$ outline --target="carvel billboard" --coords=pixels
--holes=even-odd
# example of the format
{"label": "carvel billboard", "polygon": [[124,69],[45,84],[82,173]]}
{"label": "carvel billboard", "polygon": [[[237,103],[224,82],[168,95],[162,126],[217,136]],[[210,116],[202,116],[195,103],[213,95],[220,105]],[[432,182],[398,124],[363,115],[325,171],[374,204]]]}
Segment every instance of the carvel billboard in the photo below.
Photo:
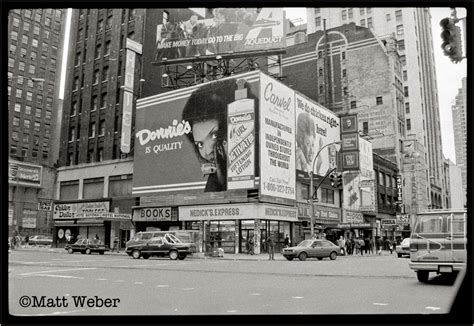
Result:
{"label": "carvel billboard", "polygon": [[[255,188],[255,176],[256,156],[254,122],[259,100],[259,72],[241,74],[235,78],[227,78],[153,96],[138,101],[136,114],[134,164],[133,194],[147,194],[156,195],[179,191],[187,191],[198,197],[200,193],[224,192],[230,189]],[[238,89],[244,79],[243,89]],[[232,186],[228,187],[230,181]]]}
{"label": "carvel billboard", "polygon": [[190,10],[188,17],[179,16],[177,21],[173,9],[169,10],[169,21],[165,23],[160,22],[156,27],[154,64],[161,64],[165,61],[170,62],[185,59],[189,60],[201,56],[222,54],[231,52],[232,53],[278,49],[284,49],[286,45],[286,40],[284,32],[283,8],[216,8],[199,10],[199,9]]}
{"label": "carvel billboard", "polygon": [[328,170],[336,167],[336,155],[334,146],[328,146],[321,151],[317,157],[316,156],[320,149],[326,145],[340,140],[340,127],[339,118],[333,112],[310,100],[301,94],[295,92],[296,130],[296,169],[300,172],[309,173],[314,166],[313,174],[324,176]]}

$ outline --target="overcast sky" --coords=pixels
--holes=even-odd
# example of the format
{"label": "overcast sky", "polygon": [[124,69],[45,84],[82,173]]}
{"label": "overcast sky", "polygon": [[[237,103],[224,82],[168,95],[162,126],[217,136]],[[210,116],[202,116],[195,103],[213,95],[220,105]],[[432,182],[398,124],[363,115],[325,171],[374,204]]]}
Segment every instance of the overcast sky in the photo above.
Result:
{"label": "overcast sky", "polygon": [[[445,157],[450,159],[455,163],[455,154],[453,130],[451,106],[458,92],[458,89],[462,87],[462,78],[467,76],[467,67],[466,58],[457,64],[452,63],[448,57],[444,56],[441,47],[441,28],[439,24],[440,20],[450,16],[451,12],[450,8],[441,8],[430,8],[432,19],[432,24],[433,46],[435,59],[438,93],[439,107],[442,133],[443,151]],[[306,22],[306,8],[284,8],[286,12],[286,17],[292,19],[301,17]],[[466,16],[466,10],[463,8],[457,8],[457,17],[462,18]],[[462,28],[462,22],[456,24]]]}

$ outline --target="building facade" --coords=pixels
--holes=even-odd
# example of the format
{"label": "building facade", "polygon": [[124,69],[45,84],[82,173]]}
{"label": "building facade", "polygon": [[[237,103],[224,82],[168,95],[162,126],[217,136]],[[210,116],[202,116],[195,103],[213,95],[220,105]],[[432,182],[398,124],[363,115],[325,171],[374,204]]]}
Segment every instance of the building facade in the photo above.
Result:
{"label": "building facade", "polygon": [[[459,89],[452,106],[452,114],[456,160],[456,165],[461,168],[462,174],[462,184],[465,194],[467,190],[467,119],[467,87],[466,89],[467,78],[462,78],[462,88]],[[466,194],[463,199],[466,200]]]}
{"label": "building facade", "polygon": [[[56,141],[57,112],[61,104],[59,98],[59,87],[64,33],[65,9],[12,9],[8,17],[8,129],[9,159],[9,217],[11,221],[9,228],[10,233],[17,232],[23,235],[38,233],[50,234],[51,230],[51,218],[50,203],[53,197],[55,174],[54,168],[58,158],[58,151],[53,145]],[[35,179],[34,183],[28,182],[28,178]]]}
{"label": "building facade", "polygon": [[445,161],[446,177],[446,182],[448,186],[448,197],[447,208],[464,208],[466,204],[465,197],[466,199],[463,185],[462,168],[452,162],[452,161],[448,159]]}
{"label": "building facade", "polygon": [[[308,33],[323,30],[324,21],[328,29],[351,22],[369,28],[378,36],[383,38],[387,35],[393,35],[396,39],[402,67],[402,84],[404,95],[405,119],[407,135],[413,134],[423,146],[426,152],[422,156],[426,163],[427,168],[425,175],[426,192],[430,197],[425,208],[442,208],[445,201],[443,188],[443,161],[440,123],[435,70],[431,30],[431,18],[429,8],[414,7],[394,8],[378,8],[307,8],[307,17]],[[432,202],[431,198],[442,198],[437,202]]]}

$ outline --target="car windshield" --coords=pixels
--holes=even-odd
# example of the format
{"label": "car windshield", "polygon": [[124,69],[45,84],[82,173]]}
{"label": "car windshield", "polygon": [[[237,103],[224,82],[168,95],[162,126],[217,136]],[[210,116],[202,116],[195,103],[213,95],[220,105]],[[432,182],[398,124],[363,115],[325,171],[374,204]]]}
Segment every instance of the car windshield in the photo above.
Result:
{"label": "car windshield", "polygon": [[401,244],[403,246],[408,246],[409,244],[409,238],[405,238],[405,240],[404,238]]}
{"label": "car windshield", "polygon": [[164,236],[165,240],[169,243],[173,244],[177,244],[184,243],[172,234],[168,233]]}
{"label": "car windshield", "polygon": [[310,247],[312,245],[313,241],[311,240],[304,240],[298,244],[298,247]]}

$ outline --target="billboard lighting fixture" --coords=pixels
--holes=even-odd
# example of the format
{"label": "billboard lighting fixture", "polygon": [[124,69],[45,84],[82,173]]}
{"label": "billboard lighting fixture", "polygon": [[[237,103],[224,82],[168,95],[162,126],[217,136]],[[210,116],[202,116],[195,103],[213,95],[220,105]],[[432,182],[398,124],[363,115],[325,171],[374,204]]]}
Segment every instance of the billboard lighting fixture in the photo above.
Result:
{"label": "billboard lighting fixture", "polygon": [[188,70],[191,70],[193,67],[190,65],[186,66],[187,71]]}
{"label": "billboard lighting fixture", "polygon": [[221,60],[222,58],[222,56],[221,55],[217,55],[216,58],[217,60]]}
{"label": "billboard lighting fixture", "polygon": [[168,77],[168,75],[169,74],[165,73],[163,74],[162,75],[163,79],[164,78]]}
{"label": "billboard lighting fixture", "polygon": [[165,56],[163,59],[162,57],[162,61],[165,61],[166,63],[167,59]]}

